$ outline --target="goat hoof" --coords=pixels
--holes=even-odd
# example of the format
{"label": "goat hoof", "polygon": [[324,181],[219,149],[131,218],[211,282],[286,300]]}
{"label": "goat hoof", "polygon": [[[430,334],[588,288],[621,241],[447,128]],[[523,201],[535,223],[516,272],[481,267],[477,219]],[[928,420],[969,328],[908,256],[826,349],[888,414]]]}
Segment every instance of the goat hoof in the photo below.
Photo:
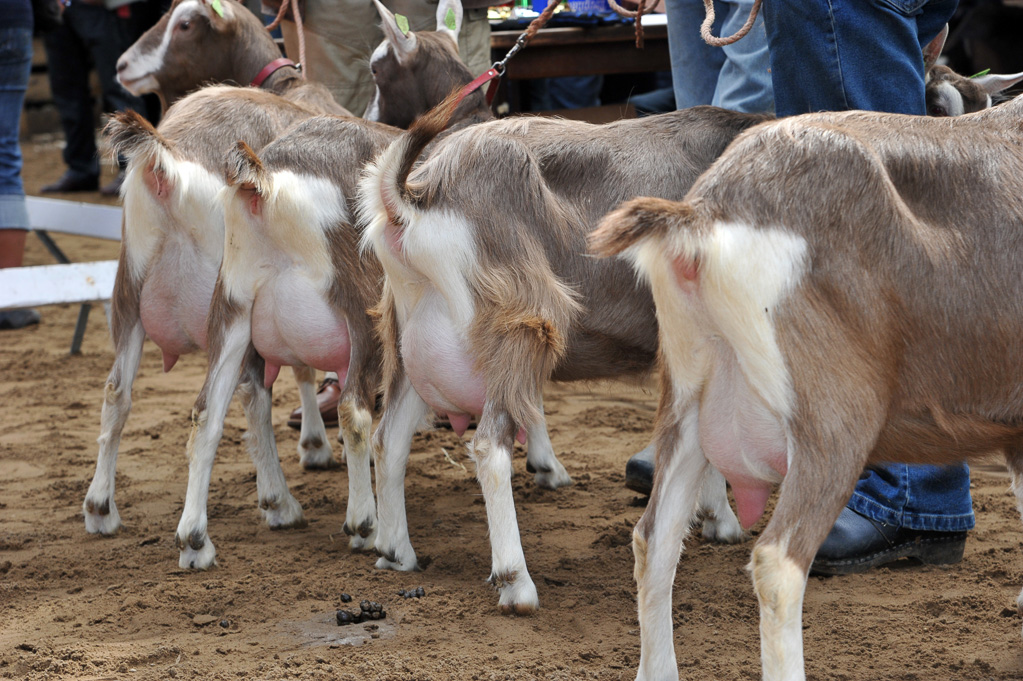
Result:
{"label": "goat hoof", "polygon": [[749,538],[749,536],[734,518],[724,521],[718,518],[712,516],[708,516],[703,519],[702,537],[706,540],[717,543],[728,544],[734,544],[743,542]]}
{"label": "goat hoof", "polygon": [[363,537],[357,534],[349,537],[349,545],[350,551],[358,553],[372,551],[375,547],[375,532],[365,537]]}
{"label": "goat hoof", "polygon": [[[185,569],[206,570],[216,564],[215,555],[215,549],[208,537],[204,537],[199,549],[194,549],[191,537],[187,546],[181,550],[179,560],[179,567]],[[179,546],[182,542],[180,536],[178,539]]]}
{"label": "goat hoof", "polygon": [[83,513],[87,532],[109,536],[116,534],[121,527],[121,523],[118,512],[112,498],[97,502],[87,497],[83,505]]}
{"label": "goat hoof", "polygon": [[375,568],[383,570],[390,570],[408,572],[419,572],[420,568],[414,556],[410,559],[403,561],[392,555],[392,558],[382,556],[375,562]]}
{"label": "goat hoof", "polygon": [[301,528],[307,525],[303,513],[301,505],[289,493],[283,498],[269,498],[265,500],[259,500],[265,523],[272,529],[278,529]]}
{"label": "goat hoof", "polygon": [[527,574],[521,573],[513,580],[505,580],[501,582],[500,591],[500,597],[498,606],[501,613],[505,615],[515,615],[520,616],[531,615],[539,609],[539,602],[534,584]]}
{"label": "goat hoof", "polygon": [[300,463],[305,470],[327,470],[339,468],[340,464],[333,458],[333,453],[330,444],[317,437],[318,438],[311,438],[309,442],[301,442],[298,448],[300,459]]}

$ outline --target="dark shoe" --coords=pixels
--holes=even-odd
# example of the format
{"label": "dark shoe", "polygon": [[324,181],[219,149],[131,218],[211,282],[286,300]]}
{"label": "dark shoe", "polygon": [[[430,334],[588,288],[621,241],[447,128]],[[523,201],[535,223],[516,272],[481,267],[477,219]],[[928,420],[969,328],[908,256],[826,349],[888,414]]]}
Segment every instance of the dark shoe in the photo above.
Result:
{"label": "dark shoe", "polygon": [[[326,427],[338,427],[338,408],[341,392],[341,387],[338,380],[334,378],[325,378],[321,383],[317,392],[317,404]],[[297,429],[301,428],[302,409],[301,405],[291,413],[287,422],[287,426]]]}
{"label": "dark shoe", "polygon": [[33,309],[10,309],[12,310],[0,311],[0,330],[7,329],[20,329],[40,322],[40,316],[39,312]]}
{"label": "dark shoe", "polygon": [[652,461],[648,461],[640,457],[640,454],[636,454],[629,459],[626,466],[626,488],[645,495],[650,495],[652,490],[654,471],[654,466]]}
{"label": "dark shoe", "polygon": [[119,196],[120,190],[125,178],[125,174],[124,171],[120,171],[116,177],[111,182],[99,189],[101,195],[111,197]]}
{"label": "dark shoe", "polygon": [[43,186],[40,191],[43,193],[65,193],[89,191],[97,191],[99,184],[98,176],[83,175],[68,169],[60,179],[53,183]]}
{"label": "dark shoe", "polygon": [[819,549],[810,569],[810,574],[823,575],[839,575],[860,573],[902,558],[914,558],[925,564],[945,565],[959,562],[963,556],[967,532],[950,532],[922,531],[890,525],[868,518],[846,507],[842,511],[829,534]]}

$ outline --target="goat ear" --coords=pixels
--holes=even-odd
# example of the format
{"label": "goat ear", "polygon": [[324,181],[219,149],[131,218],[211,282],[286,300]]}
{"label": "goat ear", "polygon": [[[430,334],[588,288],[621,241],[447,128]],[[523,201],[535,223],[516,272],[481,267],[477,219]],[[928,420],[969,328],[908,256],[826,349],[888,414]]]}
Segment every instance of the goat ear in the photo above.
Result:
{"label": "goat ear", "polygon": [[227,0],[198,0],[206,12],[213,26],[218,29],[233,18],[233,9]]}
{"label": "goat ear", "polygon": [[400,63],[415,51],[417,44],[416,35],[410,30],[404,31],[399,26],[395,17],[379,0],[373,0],[382,21],[382,27],[386,40],[393,47],[396,57]]}
{"label": "goat ear", "polygon": [[988,74],[971,78],[970,80],[980,86],[987,94],[992,95],[1003,91],[1023,80],[1023,72],[1019,73],[1006,75],[992,74]]}
{"label": "goat ear", "polygon": [[946,24],[936,37],[923,48],[924,66],[926,71],[936,64],[940,56],[949,32],[949,26]]}
{"label": "goat ear", "polygon": [[436,16],[437,25],[436,32],[447,34],[453,39],[457,52],[458,39],[463,17],[463,11],[461,0],[439,0]]}

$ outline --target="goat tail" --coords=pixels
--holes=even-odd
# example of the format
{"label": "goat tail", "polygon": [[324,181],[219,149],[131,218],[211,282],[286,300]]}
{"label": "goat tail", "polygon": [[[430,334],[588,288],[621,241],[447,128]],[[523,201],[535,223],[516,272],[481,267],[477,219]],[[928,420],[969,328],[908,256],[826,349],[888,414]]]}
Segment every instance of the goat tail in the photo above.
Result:
{"label": "goat tail", "polygon": [[[462,99],[461,88],[451,93],[439,104],[418,118],[409,129],[393,142],[367,167],[360,185],[360,215],[365,224],[370,225],[386,216],[386,222],[400,227],[409,223],[415,200],[413,193],[407,185],[407,179],[419,157],[428,145],[444,130]],[[369,247],[369,231],[362,247]]]}
{"label": "goat tail", "polygon": [[133,109],[114,113],[104,129],[103,133],[113,157],[123,156],[130,161],[142,158],[153,158],[162,150],[169,151],[172,147],[171,142],[164,138],[151,123]]}
{"label": "goat tail", "polygon": [[693,222],[696,210],[692,204],[685,202],[675,202],[663,199],[647,197],[641,197],[627,201],[605,216],[596,229],[588,236],[588,244],[590,252],[599,257],[611,257],[638,246],[642,243],[655,238],[661,239],[669,233]]}
{"label": "goat tail", "polygon": [[257,194],[265,198],[271,193],[271,178],[262,161],[253,149],[245,141],[239,141],[234,149],[228,155],[226,159],[225,178],[228,185],[233,186],[237,185],[254,189]]}

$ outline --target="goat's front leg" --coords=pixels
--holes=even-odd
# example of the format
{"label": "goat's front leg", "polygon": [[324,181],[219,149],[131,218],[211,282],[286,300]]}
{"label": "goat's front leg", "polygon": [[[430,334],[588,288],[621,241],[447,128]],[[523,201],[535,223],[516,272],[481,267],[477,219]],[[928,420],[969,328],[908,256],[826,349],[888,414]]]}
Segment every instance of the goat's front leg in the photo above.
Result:
{"label": "goat's front leg", "polygon": [[679,558],[688,531],[696,517],[709,465],[699,446],[697,425],[698,408],[694,400],[679,416],[671,409],[660,408],[659,413],[674,421],[660,429],[655,445],[657,452],[652,492],[646,509],[633,532],[634,574],[637,584],[638,615],[641,641],[641,653],[637,681],[664,681],[679,678],[673,639],[672,588]]}
{"label": "goat's front leg", "polygon": [[[535,473],[534,480],[539,487],[552,490],[572,484],[572,479],[555,454],[548,432],[546,421],[542,420],[527,427],[527,471]],[[542,414],[542,400],[539,408]]]}
{"label": "goat's front leg", "polygon": [[[1006,456],[1007,466],[1010,473],[1012,484],[1012,489],[1017,501],[1017,507],[1022,518],[1023,516],[1023,448],[1011,448],[1006,451]],[[1023,615],[1023,590],[1016,599],[1017,609],[1019,614]]]}
{"label": "goat's front leg", "polygon": [[[116,465],[121,435],[131,409],[133,383],[136,378],[142,354],[145,334],[139,315],[136,293],[135,305],[114,304],[112,314],[115,355],[114,363],[104,387],[104,399],[101,411],[101,431],[98,439],[99,449],[94,477],[83,502],[83,513],[87,532],[111,535],[119,530],[121,523],[114,498]],[[117,283],[121,285],[120,275]]]}
{"label": "goat's front leg", "polygon": [[336,468],[338,464],[334,459],[323,419],[317,404],[315,380],[315,370],[305,365],[292,367],[299,390],[302,414],[298,450],[301,465],[307,470]]}
{"label": "goat's front leg", "polygon": [[249,429],[244,436],[250,456],[255,466],[257,475],[257,500],[266,524],[274,530],[306,526],[301,505],[290,493],[281,467],[271,419],[272,388],[264,385],[265,363],[250,343],[247,349],[237,390],[244,409]]}
{"label": "goat's front leg", "polygon": [[499,608],[503,614],[530,614],[539,608],[536,588],[527,570],[519,534],[511,484],[512,472],[511,464],[514,439],[518,428],[507,411],[488,400],[484,406],[475,435],[470,446],[470,453],[476,463],[478,480],[485,500],[492,553],[492,570],[490,579],[500,591]]}
{"label": "goat's front leg", "polygon": [[415,553],[410,541],[407,521],[404,488],[406,470],[412,438],[430,409],[412,386],[402,367],[399,372],[393,379],[389,388],[382,417],[373,438],[373,448],[376,464],[376,484],[378,504],[378,528],[375,544],[376,551],[381,556],[376,563],[376,568],[410,571],[419,569]]}

